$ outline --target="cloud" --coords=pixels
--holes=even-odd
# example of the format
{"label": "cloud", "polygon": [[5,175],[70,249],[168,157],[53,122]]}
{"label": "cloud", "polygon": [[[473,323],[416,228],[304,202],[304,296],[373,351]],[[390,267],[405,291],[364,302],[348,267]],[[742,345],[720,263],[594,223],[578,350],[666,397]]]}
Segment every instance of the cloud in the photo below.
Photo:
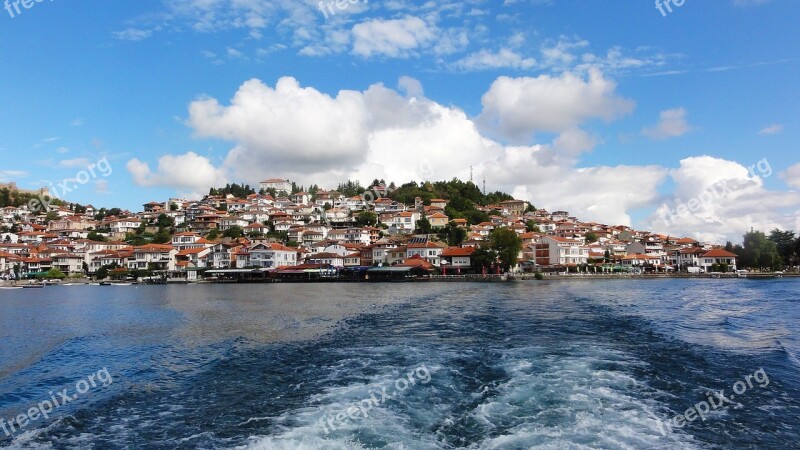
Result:
{"label": "cloud", "polygon": [[26,177],[28,176],[28,172],[20,170],[0,170],[0,182],[5,182],[12,181],[16,179]]}
{"label": "cloud", "polygon": [[459,69],[471,71],[505,68],[524,69],[529,69],[536,66],[536,60],[533,58],[525,58],[511,49],[503,48],[496,52],[484,50],[471,54],[456,62],[454,66]]}
{"label": "cloud", "polygon": [[373,56],[406,57],[412,55],[415,50],[422,48],[433,42],[437,34],[434,28],[418,17],[409,16],[401,19],[384,20],[380,19],[374,19],[355,25],[352,30],[354,42],[353,47],[353,53],[367,58]]}
{"label": "cloud", "polygon": [[141,41],[148,38],[152,35],[152,31],[134,28],[129,28],[121,31],[117,31],[112,33],[114,37],[119,40],[132,41]]}
{"label": "cloud", "polygon": [[92,164],[90,160],[86,158],[75,158],[73,159],[62,160],[57,164],[61,167],[68,168],[87,168]]}
{"label": "cloud", "polygon": [[94,192],[100,194],[105,194],[109,193],[108,185],[109,187],[109,185],[107,180],[97,180],[94,185]]}
{"label": "cloud", "polygon": [[769,126],[768,126],[759,131],[760,136],[761,135],[773,135],[778,134],[782,132],[784,128],[783,125],[779,124],[774,124]]}
{"label": "cloud", "polygon": [[666,200],[646,221],[645,225],[650,229],[675,236],[691,236],[710,242],[740,241],[742,235],[752,227],[764,230],[776,228],[794,228],[795,223],[794,210],[800,202],[800,193],[772,191],[765,188],[763,179],[772,175],[772,169],[766,158],[747,168],[738,162],[707,156],[700,156],[683,159],[679,167],[670,171],[670,176],[675,185],[674,191]]}
{"label": "cloud", "polygon": [[800,162],[790,167],[779,176],[785,181],[788,186],[795,188],[800,189]]}
{"label": "cloud", "polygon": [[566,210],[583,220],[612,224],[633,225],[631,214],[635,210],[654,205],[659,198],[658,187],[667,176],[668,170],[657,166],[606,166],[579,168],[572,163],[548,162],[548,158],[543,156],[550,146],[545,145],[530,147],[509,147],[502,158],[490,162],[480,168],[499,188],[512,193],[515,197],[532,201],[537,207],[552,210]]}
{"label": "cloud", "polygon": [[660,113],[660,120],[658,124],[651,128],[645,128],[642,132],[642,134],[656,140],[660,140],[683,136],[693,128],[686,121],[687,111],[683,108],[674,108],[676,109],[665,110]]}
{"label": "cloud", "polygon": [[218,138],[238,143],[229,155],[226,165],[236,170],[254,167],[271,167],[278,170],[313,170],[320,167],[346,168],[358,163],[368,149],[366,126],[370,118],[366,109],[364,94],[352,91],[342,91],[335,99],[312,88],[302,88],[294,78],[286,77],[279,80],[274,88],[264,85],[260,80],[251,80],[243,84],[228,106],[223,106],[214,99],[206,99],[193,102],[189,108],[189,125],[194,129],[197,136]]}
{"label": "cloud", "polygon": [[588,120],[597,118],[609,121],[631,112],[634,107],[634,102],[616,95],[616,83],[605,78],[599,70],[591,69],[586,79],[568,72],[559,77],[544,75],[534,78],[527,77],[517,78],[501,77],[496,80],[482,99],[483,110],[477,120],[483,128],[511,141],[520,142],[530,141],[535,132],[560,132],[573,127]]}
{"label": "cloud", "polygon": [[148,164],[136,158],[132,159],[125,166],[132,176],[135,184],[142,187],[163,186],[178,188],[195,188],[199,190],[206,190],[210,187],[224,185],[227,180],[221,171],[214,167],[208,159],[193,152],[189,152],[183,155],[166,155],[159,158],[157,171],[152,172]]}

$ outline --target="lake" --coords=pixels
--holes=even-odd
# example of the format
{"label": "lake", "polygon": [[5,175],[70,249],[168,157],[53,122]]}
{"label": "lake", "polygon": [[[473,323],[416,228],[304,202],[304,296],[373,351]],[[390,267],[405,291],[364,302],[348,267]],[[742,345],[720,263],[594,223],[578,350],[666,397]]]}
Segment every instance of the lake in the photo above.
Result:
{"label": "lake", "polygon": [[149,286],[50,286],[40,290],[0,290],[0,447],[12,448],[445,449],[663,449],[800,448],[800,280],[701,280],[663,279],[492,283],[304,284]]}

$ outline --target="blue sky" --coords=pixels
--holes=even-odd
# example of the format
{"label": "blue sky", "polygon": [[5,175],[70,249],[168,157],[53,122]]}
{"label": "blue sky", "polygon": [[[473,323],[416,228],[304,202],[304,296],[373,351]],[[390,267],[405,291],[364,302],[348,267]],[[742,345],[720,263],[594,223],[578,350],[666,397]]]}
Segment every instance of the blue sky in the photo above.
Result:
{"label": "blue sky", "polygon": [[[0,91],[0,182],[13,181],[30,189],[73,178],[90,164],[106,157],[114,171],[107,177],[100,174],[64,195],[65,200],[139,210],[142,203],[174,196],[196,197],[214,184],[278,177],[334,187],[338,180],[384,178],[400,183],[410,180],[468,178],[470,165],[491,191],[500,188],[548,209],[567,209],[582,218],[716,240],[735,238],[751,227],[800,229],[800,158],[796,149],[800,131],[800,55],[799,4],[781,0],[690,0],[663,16],[652,1],[623,2],[536,0],[415,2],[398,0],[333,4],[324,15],[316,1],[195,0],[122,2],[45,0],[17,13],[12,0],[0,14],[0,58],[5,86]],[[740,188],[711,197],[702,195],[731,180],[742,180]],[[703,197],[702,206],[686,214],[670,214],[679,205]]]}

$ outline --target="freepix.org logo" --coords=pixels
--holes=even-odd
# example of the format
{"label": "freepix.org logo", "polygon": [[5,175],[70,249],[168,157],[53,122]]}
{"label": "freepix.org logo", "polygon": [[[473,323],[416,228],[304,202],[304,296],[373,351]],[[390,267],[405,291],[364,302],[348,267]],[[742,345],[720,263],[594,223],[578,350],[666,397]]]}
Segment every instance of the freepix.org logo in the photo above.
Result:
{"label": "freepix.org logo", "polygon": [[[12,19],[19,15],[21,15],[24,10],[28,10],[32,8],[35,4],[44,2],[46,0],[5,0],[4,4],[4,8],[8,13]],[[54,0],[48,0],[51,2]]]}
{"label": "freepix.org logo", "polygon": [[682,7],[685,3],[686,0],[655,0],[656,9],[661,13],[663,17],[665,17],[673,12],[672,6],[678,7]]}

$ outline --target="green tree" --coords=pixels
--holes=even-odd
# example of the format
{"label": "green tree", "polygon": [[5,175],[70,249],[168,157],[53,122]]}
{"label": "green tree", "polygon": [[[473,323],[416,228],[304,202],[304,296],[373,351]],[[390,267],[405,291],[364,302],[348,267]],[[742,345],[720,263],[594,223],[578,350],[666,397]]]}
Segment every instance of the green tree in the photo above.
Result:
{"label": "green tree", "polygon": [[44,223],[47,224],[53,221],[58,219],[59,217],[57,213],[53,211],[49,211],[46,215],[44,219]]}
{"label": "green tree", "polygon": [[430,222],[427,218],[423,218],[417,221],[416,224],[416,232],[419,234],[430,234],[432,231],[432,227]]}
{"label": "green tree", "polygon": [[374,212],[368,211],[363,211],[356,216],[356,224],[361,227],[368,226],[373,226],[377,225],[378,220],[378,216]]}
{"label": "green tree", "polygon": [[137,236],[139,236],[143,235],[146,230],[147,232],[147,225],[145,222],[141,222],[143,223],[140,223],[135,232]]}
{"label": "green tree", "polygon": [[446,241],[449,246],[459,246],[466,239],[467,235],[466,229],[456,226],[452,223],[448,223],[447,225],[440,230],[438,234],[439,238]]}
{"label": "green tree", "polygon": [[528,220],[526,223],[526,231],[529,232],[537,232],[537,233],[541,232],[540,228],[539,227],[534,220]]}
{"label": "green tree", "polygon": [[359,183],[361,182],[349,180],[344,183],[340,183],[336,190],[341,193],[346,197],[352,197],[362,195],[367,190]]}
{"label": "green tree", "polygon": [[38,277],[41,279],[57,279],[61,280],[65,278],[66,278],[66,276],[60,269],[56,268],[51,268],[49,271]]}
{"label": "green tree", "polygon": [[244,236],[244,231],[241,227],[237,226],[233,226],[223,232],[222,236],[226,238],[238,239]]}
{"label": "green tree", "polygon": [[95,275],[96,279],[101,280],[108,278],[110,270],[112,270],[118,267],[115,263],[111,265],[106,265],[102,266],[96,271]]}
{"label": "green tree", "polygon": [[255,189],[253,189],[248,185],[244,184],[240,185],[235,183],[229,184],[222,188],[211,188],[209,191],[209,195],[214,196],[220,196],[224,197],[228,195],[232,195],[236,198],[240,199],[244,199],[248,196],[256,193]]}
{"label": "green tree", "polygon": [[158,216],[156,221],[156,225],[161,228],[172,228],[175,226],[175,222],[173,218],[162,213]]}
{"label": "green tree", "polygon": [[98,242],[106,242],[106,237],[94,231],[88,233],[87,238],[88,240]]}
{"label": "green tree", "polygon": [[218,238],[220,234],[219,230],[218,230],[215,228],[208,233],[206,237],[210,240],[214,240]]}
{"label": "green tree", "polygon": [[165,244],[171,242],[171,235],[167,229],[163,228],[159,228],[158,232],[154,236],[152,242],[155,244]]}
{"label": "green tree", "polygon": [[768,238],[771,242],[775,243],[777,251],[781,258],[782,265],[790,265],[793,252],[794,254],[796,240],[794,231],[783,231],[776,228],[771,231]]}
{"label": "green tree", "polygon": [[590,244],[594,243],[598,241],[598,237],[596,233],[590,231],[585,234],[585,238],[586,244]]}
{"label": "green tree", "polygon": [[775,243],[769,240],[763,232],[751,230],[743,236],[743,246],[734,246],[734,252],[739,258],[739,265],[743,267],[777,269],[780,265],[781,259]]}
{"label": "green tree", "polygon": [[490,238],[491,248],[497,252],[501,263],[504,270],[508,271],[512,267],[516,266],[518,262],[519,254],[522,249],[522,242],[517,233],[510,229],[506,228],[498,228],[493,231]]}
{"label": "green tree", "polygon": [[137,247],[145,245],[150,241],[142,235],[128,234],[124,241],[129,245]]}
{"label": "green tree", "polygon": [[491,266],[497,262],[497,253],[493,250],[486,248],[480,248],[471,254],[471,259],[472,265],[476,273],[481,272],[484,267],[488,270]]}

